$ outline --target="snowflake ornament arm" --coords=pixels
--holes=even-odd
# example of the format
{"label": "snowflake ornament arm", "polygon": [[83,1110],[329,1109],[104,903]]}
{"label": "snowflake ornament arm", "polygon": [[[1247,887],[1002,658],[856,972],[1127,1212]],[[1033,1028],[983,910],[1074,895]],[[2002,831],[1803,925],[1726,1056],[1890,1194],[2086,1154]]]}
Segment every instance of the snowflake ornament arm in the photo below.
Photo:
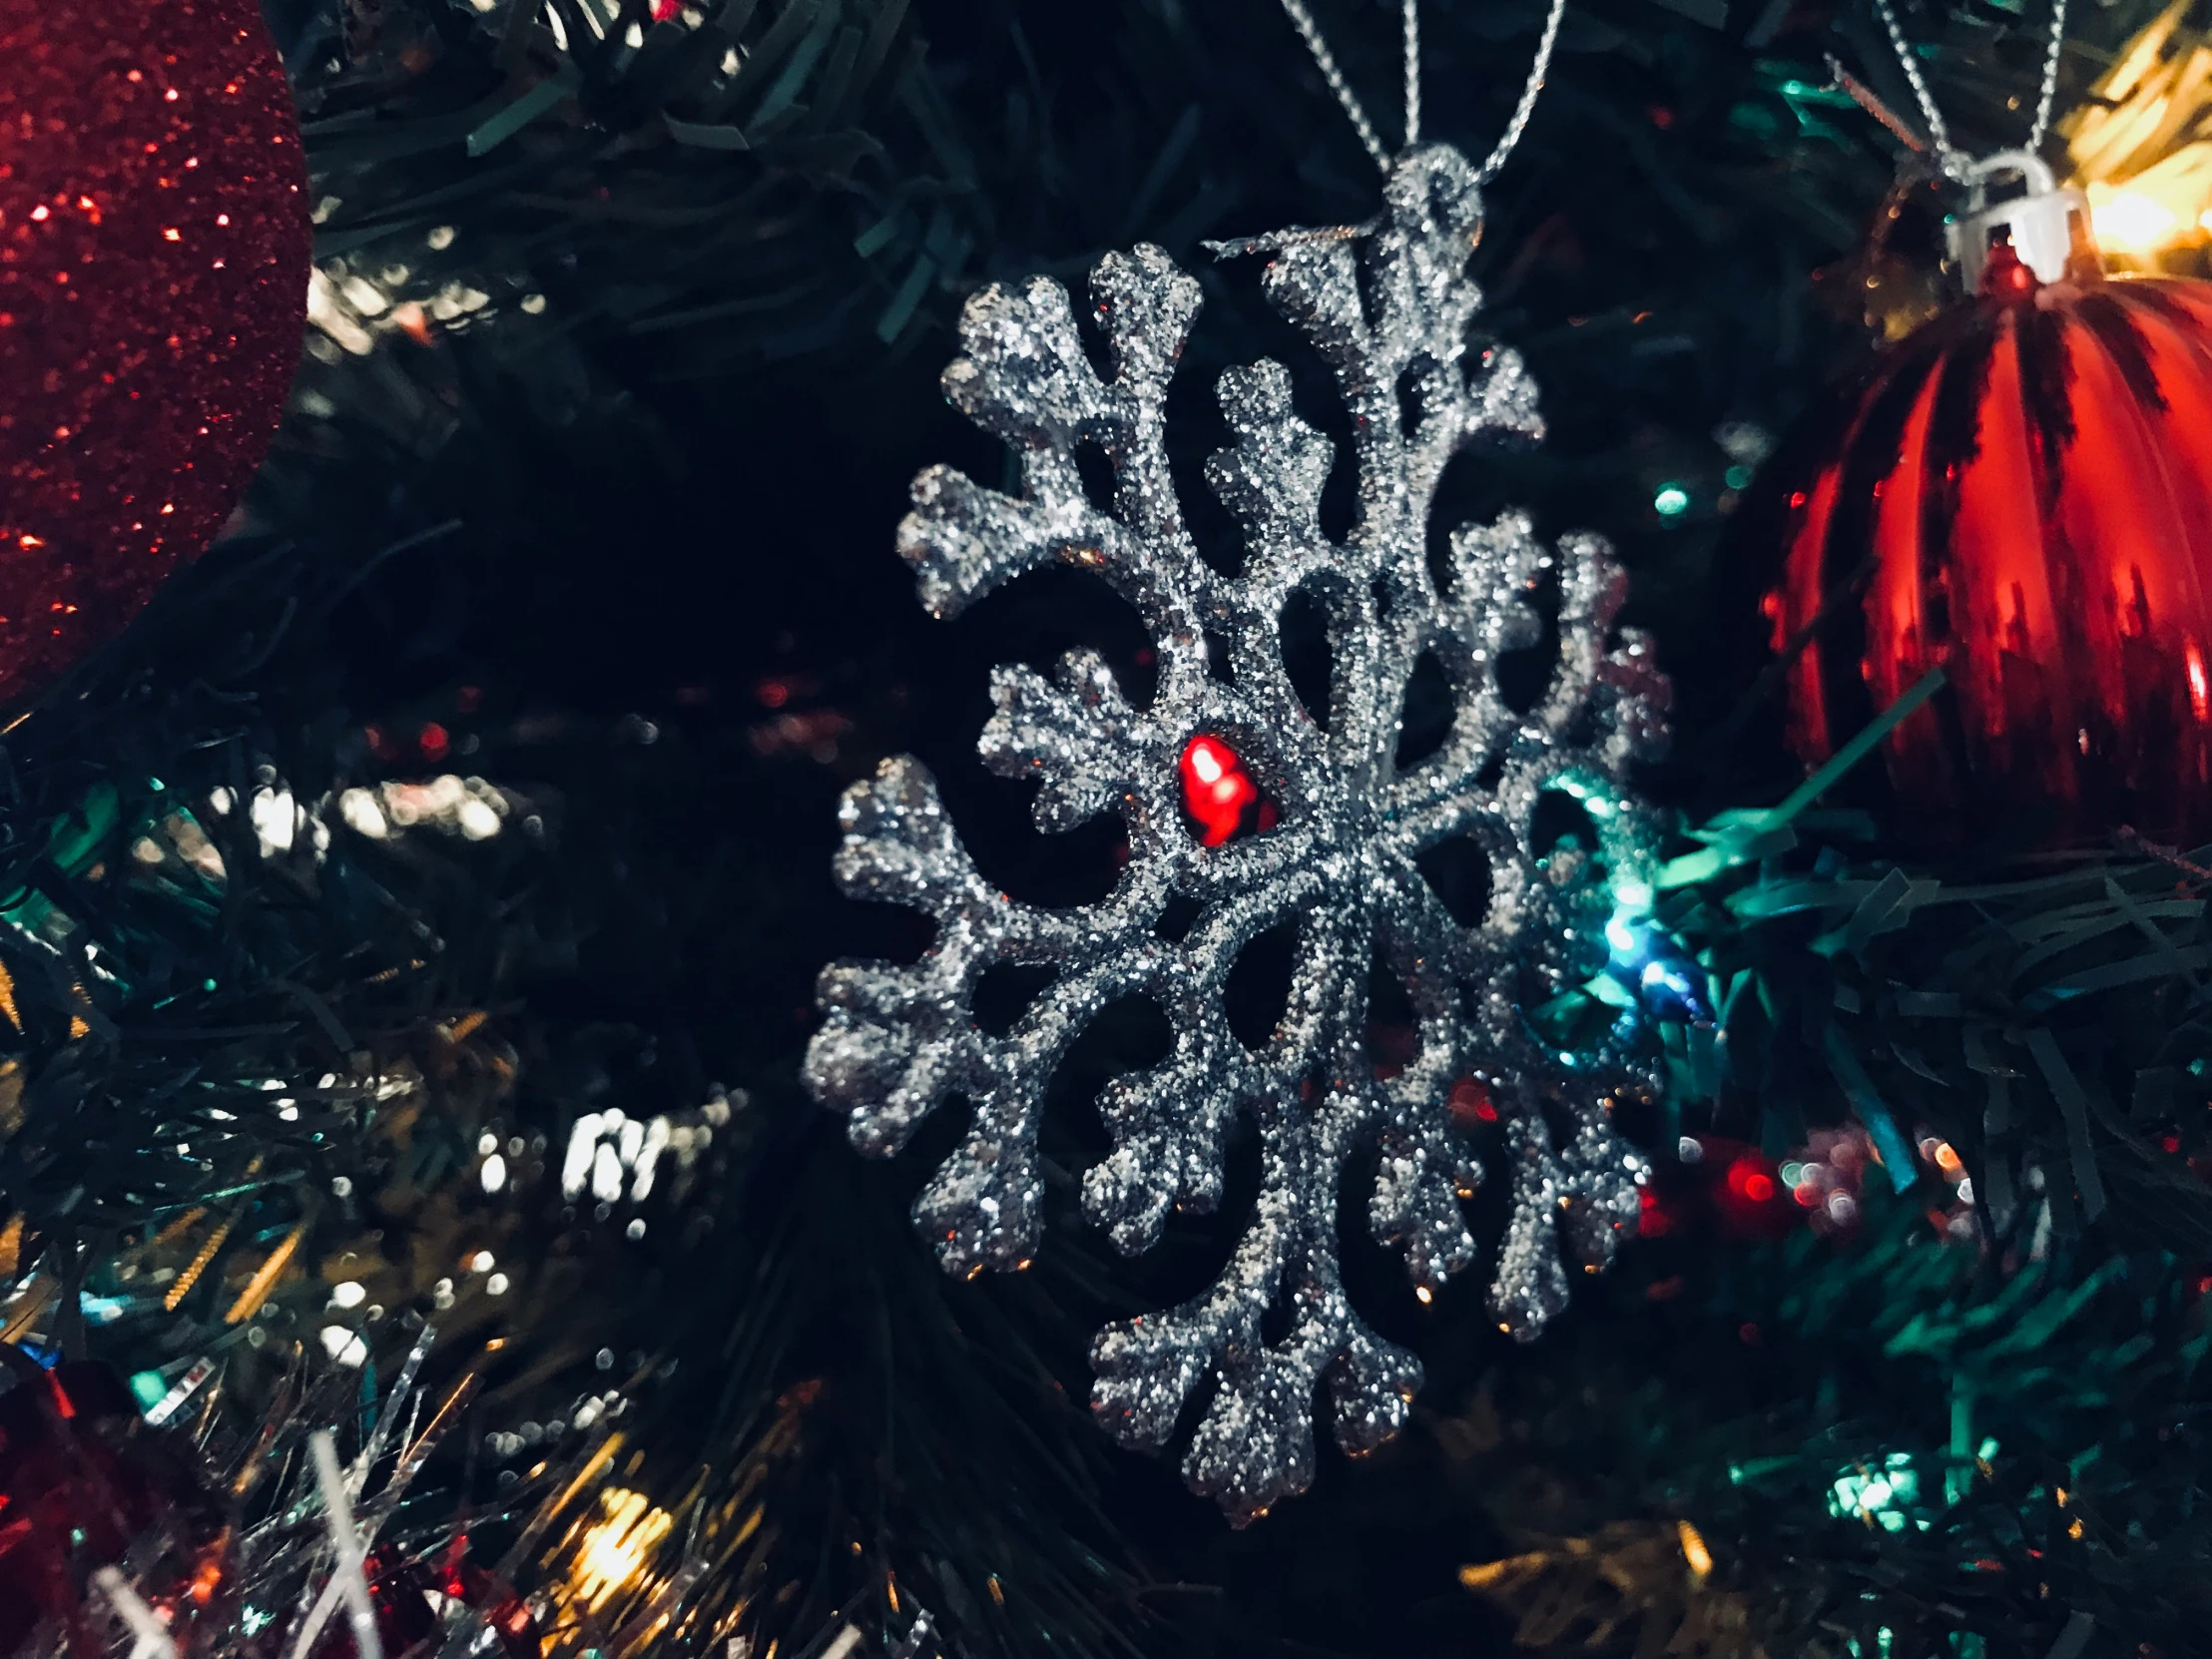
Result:
{"label": "snowflake ornament arm", "polygon": [[[846,793],[835,872],[847,892],[919,907],[937,921],[936,941],[912,966],[846,961],[825,970],[806,1078],[866,1152],[892,1153],[947,1094],[972,1103],[972,1128],[915,1201],[915,1219],[952,1272],[1025,1265],[1040,1232],[1039,1100],[1066,1046],[1109,1001],[1145,995],[1166,1012],[1173,1044],[1162,1064],[1110,1082],[1099,1103],[1114,1149],[1083,1181],[1084,1210],[1128,1254],[1152,1246],[1170,1209],[1207,1212],[1221,1200],[1224,1138],[1244,1113],[1263,1153],[1257,1211],[1218,1283],[1182,1307],[1110,1327],[1096,1340],[1094,1412],[1126,1444],[1160,1447],[1195,1391],[1213,1389],[1185,1464],[1191,1482],[1245,1520],[1312,1479],[1314,1389],[1328,1382],[1340,1444],[1365,1451],[1399,1427],[1421,1370],[1353,1314],[1340,1279],[1337,1191],[1345,1162],[1366,1147],[1381,1153],[1368,1221],[1426,1290],[1474,1257],[1459,1201],[1482,1176],[1447,1107],[1455,1080],[1481,1076],[1505,1125],[1514,1199],[1491,1306],[1516,1335],[1533,1335],[1567,1298],[1560,1241],[1595,1268],[1636,1215],[1637,1159],[1608,1129],[1609,1090],[1630,1076],[1621,1054],[1548,1049],[1525,1019],[1522,1000],[1596,970],[1616,896],[1648,881],[1649,830],[1626,790],[1627,766],[1662,742],[1666,691],[1642,639],[1613,628],[1624,584],[1601,542],[1579,535],[1546,552],[1521,514],[1455,532],[1441,585],[1426,556],[1429,505],[1449,457],[1478,433],[1540,434],[1532,383],[1509,350],[1466,363],[1464,337],[1479,297],[1463,272],[1480,209],[1473,169],[1451,148],[1427,145],[1393,164],[1381,222],[1365,239],[1292,242],[1268,268],[1265,290],[1329,363],[1351,416],[1360,480],[1358,522],[1341,545],[1323,535],[1317,510],[1334,451],[1293,412],[1288,371],[1267,360],[1223,375],[1219,397],[1237,442],[1210,462],[1208,480],[1246,533],[1243,573],[1224,578],[1196,555],[1171,482],[1163,440],[1166,387],[1200,300],[1196,283],[1156,248],[1108,255],[1091,282],[1109,373],[1090,368],[1064,290],[1048,279],[974,295],[944,385],[956,405],[1020,456],[1022,494],[1008,497],[941,468],[921,473],[898,542],[930,611],[947,616],[1025,570],[1057,562],[1093,571],[1134,605],[1156,644],[1159,682],[1148,706],[1133,706],[1095,653],[1070,652],[1053,677],[1001,666],[979,750],[992,771],[1037,780],[1036,824],[1059,831],[1109,810],[1125,819],[1130,856],[1114,891],[1098,903],[1059,911],[1015,902],[980,879],[920,765],[896,758]],[[1177,766],[1199,734],[1228,743],[1281,816],[1266,832],[1204,846],[1182,821]],[[1290,919],[1301,945],[1285,1012],[1265,1046],[1248,1050],[1229,1029],[1223,998],[1231,967],[1256,935]],[[1301,705],[1281,656],[1283,606],[1303,592],[1327,608],[1335,673],[1323,721]],[[1474,842],[1491,871],[1485,913],[1461,926],[1421,875],[1420,855],[1452,838]],[[1449,683],[1454,722],[1440,749],[1401,771],[1396,759],[1407,685],[1425,657]],[[1543,697],[1516,714],[1497,683],[1500,656],[1544,637],[1533,595],[1556,585],[1559,660]],[[1005,1036],[984,1033],[970,1013],[977,978],[1000,962],[1050,967],[1054,980]],[[1377,962],[1404,987],[1416,1027],[1414,1056],[1393,1074],[1368,1051],[1368,977]],[[1540,800],[1556,790],[1582,802],[1598,845],[1540,854],[1533,826]],[[1074,457],[1096,443],[1115,469],[1113,509],[1091,505]],[[1173,898],[1198,907],[1180,939],[1155,930]],[[1228,642],[1227,678],[1209,672],[1207,635]],[[1262,1319],[1281,1306],[1288,1333],[1268,1341]]]}

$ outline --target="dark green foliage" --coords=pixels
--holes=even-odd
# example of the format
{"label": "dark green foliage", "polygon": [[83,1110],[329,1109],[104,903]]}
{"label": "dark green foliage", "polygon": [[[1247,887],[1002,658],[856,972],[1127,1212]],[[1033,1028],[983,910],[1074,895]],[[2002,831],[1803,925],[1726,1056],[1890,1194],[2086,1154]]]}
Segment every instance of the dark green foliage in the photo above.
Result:
{"label": "dark green foliage", "polygon": [[754,355],[785,356],[855,337],[896,338],[935,276],[963,270],[981,211],[970,164],[909,26],[907,0],[732,0],[684,11],[631,0],[613,18],[583,0],[496,0],[492,5],[293,7],[278,25],[298,77],[319,218],[318,256],[372,276],[403,267],[392,286],[427,303],[453,282],[514,300],[531,291],[550,297],[559,327],[615,331],[683,376],[720,376]]}
{"label": "dark green foliage", "polygon": [[1832,845],[1808,856],[1776,846],[1756,873],[1680,890],[1673,906],[1682,933],[1703,947],[1722,1016],[1710,1066],[1681,1068],[1684,1101],[1700,1101],[1777,1147],[1802,1140],[1806,1122],[1838,1122],[1846,1112],[1938,1132],[1967,1158],[1992,1246],[2016,1251],[2050,1202],[2048,1220],[2066,1238],[2092,1223],[2113,1240],[2201,1257],[2212,1254],[2212,1192],[2194,1170],[2207,1136],[2206,1045],[2199,980],[2207,948],[2205,907],[2195,867],[2154,860],[2060,860],[2058,867],[1944,878],[1885,863],[1848,864]]}
{"label": "dark green foliage", "polygon": [[[2196,1425],[2204,1397],[2205,1320],[2195,1281],[2158,1256],[2107,1257],[2094,1267],[2063,1253],[2006,1276],[1935,1237],[1907,1203],[1881,1203],[1863,1245],[1841,1257],[1809,1238],[1728,1261],[1686,1263],[1688,1282],[1635,1275],[1665,1299],[1608,1308],[1604,1337],[1583,1329],[1550,1353],[1493,1374],[1472,1410],[1437,1426],[1467,1492],[1523,1540],[1589,1535],[1628,1516],[1689,1520],[1713,1549],[1713,1576],[1693,1589],[1678,1552],[1649,1570],[1651,1598],[1663,1606],[1725,1597],[1747,1621],[1740,1652],[1792,1653],[2046,1654],[2071,1623],[2093,1620],[2094,1652],[2191,1652],[2207,1610],[2194,1577],[2178,1567],[2208,1549]],[[1615,1344],[1641,1335],[1647,1364],[1621,1366]]]}
{"label": "dark green foliage", "polygon": [[[1778,1143],[1867,1099],[1960,1148],[1993,1214],[1989,1252],[1939,1244],[1902,1202],[1854,1250],[1677,1240],[1638,1249],[1531,1350],[1497,1339],[1467,1284],[1419,1310],[1386,1265],[1354,1254],[1358,1295],[1428,1363],[1427,1426],[1234,1538],[1161,1466],[1113,1452],[1085,1420],[1082,1332],[1216,1263],[1229,1231],[1181,1217],[1158,1263],[1108,1268],[1068,1202],[1114,1053],[1085,1053],[1054,1092],[1051,1245],[1031,1277],[946,1286],[901,1214],[929,1146],[887,1170],[860,1165],[793,1082],[820,960],[922,943],[830,896],[835,788],[894,748],[927,758],[984,863],[1012,884],[1069,879],[1073,856],[972,761],[986,663],[1090,644],[1134,664],[1127,619],[1079,584],[1019,586],[949,629],[922,620],[889,546],[906,479],[924,461],[1003,465],[940,409],[933,380],[966,290],[1040,269],[1072,281],[1106,248],[1151,238],[1203,276],[1210,300],[1177,393],[1179,466],[1221,441],[1206,389],[1220,365],[1288,347],[1246,265],[1204,262],[1199,238],[1365,218],[1375,175],[1272,0],[722,0],[691,27],[630,2],[602,31],[575,0],[277,2],[274,23],[302,92],[331,315],[243,539],[173,586],[139,628],[10,730],[0,787],[0,948],[20,1014],[21,1125],[0,1139],[0,1193],[26,1218],[21,1273],[125,1293],[101,1266],[192,1208],[237,1206],[250,1260],[305,1220],[305,1256],[363,1248],[418,1306],[464,1233],[495,1225],[512,1301],[470,1290],[445,1324],[510,1344],[463,1439],[566,1413],[583,1390],[635,1379],[634,1480],[682,1515],[669,1547],[716,1563],[698,1604],[799,1655],[846,1608],[877,1638],[888,1574],[964,1654],[1417,1655],[1497,1651],[1515,1626],[1611,1653],[1701,1630],[1711,1652],[1950,1654],[2044,1658],[2088,1617],[2087,1654],[2200,1648],[2211,1553],[2196,1489],[2200,1260],[2204,918],[2194,873],[2154,861],[1895,876],[1835,819],[1666,898],[1661,917],[1708,961],[1728,1040],[1680,1033],[1673,1135],[1713,1127]],[[1789,788],[1759,670],[1755,549],[1716,554],[1741,469],[1865,337],[1860,239],[1892,182],[1898,147],[1828,84],[1827,51],[1909,110],[1873,16],[1860,7],[1594,0],[1571,10],[1544,105],[1492,198],[1478,261],[1489,330],[1524,350],[1544,387],[1551,442],[1453,471],[1438,510],[1455,520],[1516,500],[1616,539],[1682,691],[1679,760],[1652,785],[1696,822]],[[478,844],[334,834],[324,861],[261,858],[244,816],[199,811],[219,786],[248,803],[268,766],[301,801],[431,768],[367,742],[434,723],[547,828]],[[659,1196],[643,1240],[547,1185],[580,1114],[692,1112],[718,1081],[744,1102],[686,1197]],[[1541,16],[1535,0],[1429,0],[1428,131],[1480,154],[1504,124]],[[2039,14],[1909,12],[1962,143],[2010,142],[2039,54]],[[128,1366],[178,1364],[210,1333],[252,1374],[214,1278],[179,1310],[56,1335]],[[1534,1568],[1505,1613],[1457,1586],[1460,1564],[1565,1549],[1598,1538],[1632,1583],[1580,1622],[1567,1601],[1610,1581]],[[1384,135],[1394,134],[1395,5],[1342,0],[1321,16]],[[1829,1513],[1838,1476],[1904,1454],[1922,1479],[1900,1530]],[[465,1491],[488,1522],[529,1493],[455,1446],[412,1522],[429,1536]],[[182,801],[223,854],[225,878],[132,850]],[[2150,9],[2127,0],[2080,22],[2069,89]],[[523,1141],[510,1200],[470,1187],[484,1133]],[[315,1282],[276,1294],[272,1356],[325,1317]],[[397,1127],[362,1082],[398,1068],[423,1078],[423,1108]],[[1293,362],[1312,419],[1342,421],[1310,363]],[[1716,1559],[1702,1587],[1679,1562],[1684,1518]],[[1194,526],[1226,558],[1225,526],[1193,488]]]}

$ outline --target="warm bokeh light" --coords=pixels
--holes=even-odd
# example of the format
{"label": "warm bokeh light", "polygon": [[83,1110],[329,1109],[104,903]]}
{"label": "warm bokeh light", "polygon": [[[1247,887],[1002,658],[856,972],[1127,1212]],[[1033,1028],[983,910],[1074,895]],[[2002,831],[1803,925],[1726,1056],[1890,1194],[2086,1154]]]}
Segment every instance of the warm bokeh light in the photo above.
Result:
{"label": "warm bokeh light", "polygon": [[2175,234],[2183,223],[2181,216],[2154,197],[2135,189],[2113,191],[2092,185],[2090,193],[2093,230],[2100,247],[2108,251],[2140,255],[2151,253],[2175,239]]}
{"label": "warm bokeh light", "polygon": [[651,1505],[643,1493],[611,1487],[599,1494],[603,1516],[585,1529],[571,1575],[573,1595],[594,1613],[600,1610],[639,1575],[671,1528],[672,1516]]}
{"label": "warm bokeh light", "polygon": [[2212,140],[2202,132],[2208,79],[2212,77],[2212,46],[2190,22],[2190,0],[2176,0],[2129,40],[2057,129],[2066,143],[2073,182],[2088,192],[2095,235],[2104,252],[2136,261],[2194,240],[2212,227]]}

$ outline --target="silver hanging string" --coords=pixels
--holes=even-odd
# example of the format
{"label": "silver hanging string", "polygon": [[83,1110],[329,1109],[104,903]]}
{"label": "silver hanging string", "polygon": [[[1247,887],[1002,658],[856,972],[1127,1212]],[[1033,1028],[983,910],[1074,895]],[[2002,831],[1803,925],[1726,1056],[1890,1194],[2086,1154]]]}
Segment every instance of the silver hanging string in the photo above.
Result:
{"label": "silver hanging string", "polygon": [[1284,10],[1305,41],[1325,81],[1347,114],[1364,146],[1380,168],[1386,172],[1390,161],[1389,154],[1382,143],[1358,98],[1336,62],[1305,0],[1281,0]]}
{"label": "silver hanging string", "polygon": [[1404,92],[1404,147],[1409,149],[1418,142],[1421,119],[1420,94],[1418,0],[1402,0],[1403,68]]}
{"label": "silver hanging string", "polygon": [[1478,183],[1486,185],[1498,174],[1518,143],[1529,122],[1548,73],[1548,68],[1566,7],[1566,0],[1552,0],[1532,65],[1513,114],[1504,132],[1478,172]]}
{"label": "silver hanging string", "polygon": [[2036,113],[2027,148],[2031,151],[2040,151],[2050,125],[2060,66],[2067,11],[2067,0],[2054,0],[2050,42],[2044,65]]}
{"label": "silver hanging string", "polygon": [[1919,66],[1918,59],[1907,40],[1897,15],[1887,0],[1875,0],[1876,7],[1887,30],[1897,55],[1922,111],[1938,166],[1945,175],[1956,179],[1962,174],[1966,158],[1951,144],[1945,123]]}
{"label": "silver hanging string", "polygon": [[[1948,130],[1890,0],[1873,0],[1902,67],[1919,103],[1938,166],[1946,177],[1962,182],[1971,161],[1951,143]],[[2038,152],[2048,134],[2062,55],[2068,0],[2054,0],[2048,45],[2044,61],[2035,116],[2025,149]]]}
{"label": "silver hanging string", "polygon": [[[1387,172],[1391,158],[1327,45],[1306,0],[1280,0],[1284,10],[1305,41],[1325,81],[1349,117],[1365,148],[1381,170]],[[1524,133],[1545,81],[1567,0],[1551,0],[1533,63],[1505,131],[1478,172],[1479,183],[1487,184],[1502,168]],[[1418,141],[1420,125],[1420,54],[1417,0],[1401,0],[1405,147]]]}

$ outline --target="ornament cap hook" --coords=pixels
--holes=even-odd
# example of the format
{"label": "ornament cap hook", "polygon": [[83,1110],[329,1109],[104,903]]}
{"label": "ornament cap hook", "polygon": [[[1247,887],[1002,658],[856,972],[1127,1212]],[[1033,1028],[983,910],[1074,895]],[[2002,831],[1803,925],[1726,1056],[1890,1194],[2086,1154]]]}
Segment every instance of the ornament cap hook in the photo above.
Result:
{"label": "ornament cap hook", "polygon": [[[1981,293],[1992,271],[1991,250],[2008,247],[2016,263],[2043,284],[2096,271],[2096,254],[2087,199],[2079,189],[2057,187],[2051,168],[2030,151],[2000,151],[1968,164],[1961,180],[1967,191],[1967,206],[1946,228],[1948,251],[1968,294]],[[1992,203],[1988,196],[1990,180],[2001,175],[2017,175],[2025,187],[2023,195]]]}

